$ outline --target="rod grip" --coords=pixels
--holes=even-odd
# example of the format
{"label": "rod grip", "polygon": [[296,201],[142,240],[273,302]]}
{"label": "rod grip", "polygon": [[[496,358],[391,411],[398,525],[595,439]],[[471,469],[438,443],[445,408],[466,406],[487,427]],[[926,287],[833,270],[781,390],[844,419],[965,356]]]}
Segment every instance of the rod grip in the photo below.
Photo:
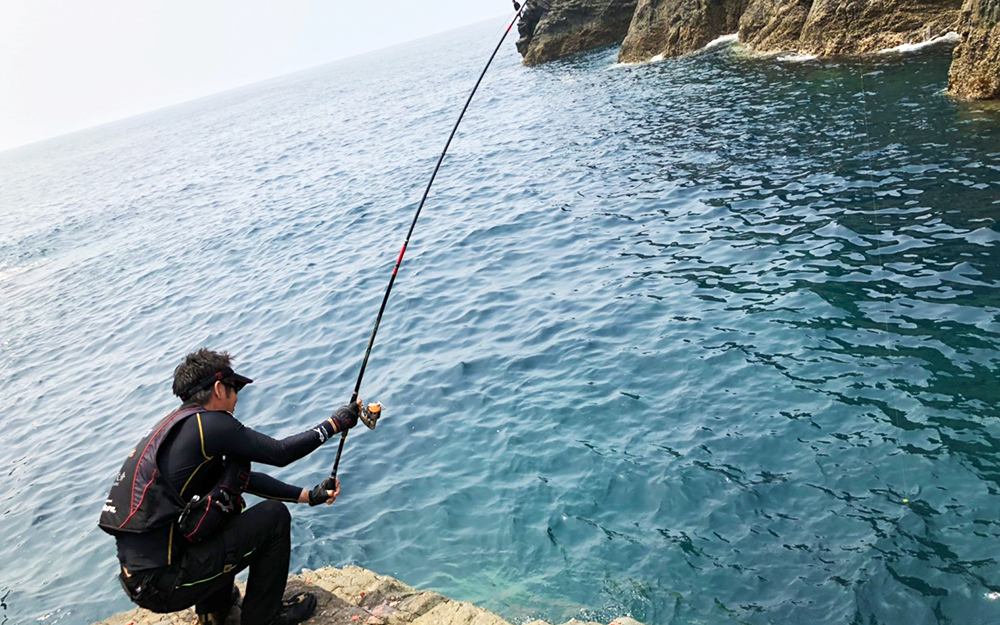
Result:
{"label": "rod grip", "polygon": [[339,464],[343,451],[348,432],[345,430],[341,435],[337,453],[331,474],[328,479],[335,479],[337,476]]}

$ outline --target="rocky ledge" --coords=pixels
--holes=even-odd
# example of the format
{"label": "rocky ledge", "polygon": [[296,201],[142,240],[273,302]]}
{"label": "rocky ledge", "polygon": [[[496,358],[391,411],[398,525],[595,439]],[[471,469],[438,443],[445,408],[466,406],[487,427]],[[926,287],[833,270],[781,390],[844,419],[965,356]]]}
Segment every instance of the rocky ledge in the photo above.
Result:
{"label": "rocky ledge", "polygon": [[1000,99],[1000,0],[966,0],[963,6],[960,26],[961,42],[955,50],[949,77],[949,91],[957,96],[974,99]]}
{"label": "rocky ledge", "polygon": [[618,62],[640,62],[698,51],[714,39],[737,32],[742,43],[757,52],[786,52],[819,56],[854,55],[939,40],[958,41],[950,77],[950,91],[957,96],[977,99],[1000,98],[1000,0],[528,0],[526,11],[518,25],[521,36],[517,46],[529,66],[621,41]]}
{"label": "rocky ledge", "polygon": [[742,42],[759,52],[792,52],[825,56],[860,54],[884,50],[907,44],[922,43],[940,38],[957,30],[962,0],[814,0],[810,2],[798,2],[794,0],[754,0],[740,20],[739,33]]}
{"label": "rocky ledge", "polygon": [[529,0],[518,24],[520,38],[516,45],[526,65],[534,65],[606,45],[619,44],[628,30],[637,0]]}
{"label": "rocky ledge", "polygon": [[[434,592],[417,590],[391,577],[380,575],[359,567],[347,566],[342,569],[328,567],[313,571],[305,570],[300,574],[289,577],[286,594],[304,591],[314,593],[319,601],[315,615],[305,623],[312,625],[511,625],[499,616],[468,603],[455,601]],[[139,608],[117,615],[95,625],[189,625],[197,621],[193,609],[170,614],[155,614]],[[642,625],[630,618],[624,616],[613,621],[608,625]],[[229,617],[227,624],[235,625],[240,622],[238,608]],[[586,625],[574,618],[565,625]],[[543,621],[537,620],[527,625],[549,625]]]}

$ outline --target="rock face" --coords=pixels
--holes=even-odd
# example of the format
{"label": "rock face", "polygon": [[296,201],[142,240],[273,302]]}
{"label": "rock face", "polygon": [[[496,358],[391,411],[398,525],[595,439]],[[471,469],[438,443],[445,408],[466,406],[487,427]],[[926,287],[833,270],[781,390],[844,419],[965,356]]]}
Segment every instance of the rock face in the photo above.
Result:
{"label": "rock face", "polygon": [[783,51],[797,48],[799,41],[813,5],[813,0],[752,0],[739,23],[739,36],[741,41],[759,51]]}
{"label": "rock face", "polygon": [[740,41],[760,52],[790,51],[821,56],[856,54],[882,50],[908,43],[920,43],[943,36],[957,28],[962,0],[754,0],[740,22]]}
{"label": "rock face", "polygon": [[[286,594],[304,591],[317,595],[318,605],[314,616],[306,622],[312,625],[511,625],[498,616],[468,603],[454,601],[434,592],[417,590],[391,577],[379,575],[360,567],[348,566],[342,569],[324,568],[289,577]],[[138,608],[115,616],[94,625],[190,625],[197,620],[193,609],[167,614],[156,614]],[[620,617],[608,625],[642,625],[630,618]],[[226,625],[236,625],[241,621],[238,607],[229,616]],[[565,625],[586,625],[574,619]],[[549,625],[543,621],[533,621],[530,625]]]}
{"label": "rock face", "polygon": [[659,56],[667,57],[678,56],[701,48],[718,37],[737,32],[740,19],[751,0],[639,0],[619,55],[619,62],[640,62]]}
{"label": "rock face", "polygon": [[524,65],[534,65],[607,45],[620,43],[628,30],[636,5],[637,0],[529,0],[518,24],[519,38],[516,49],[522,54]]}
{"label": "rock face", "polygon": [[[526,64],[531,65],[621,41],[620,62],[640,62],[659,56],[672,57],[698,50],[715,38],[737,32],[743,43],[760,52],[784,51],[827,56],[866,53],[910,43],[922,43],[959,29],[963,0],[536,0],[529,3],[518,26],[521,37],[517,44]],[[980,17],[970,18],[969,23],[992,24],[984,27],[970,26],[987,45],[996,20],[989,22],[990,11],[996,11],[996,0],[966,0],[966,4],[975,5],[964,13]]]}
{"label": "rock face", "polygon": [[740,41],[757,52],[791,52],[820,56],[855,55],[933,40],[958,31],[961,39],[950,74],[949,91],[956,96],[977,99],[1000,99],[1000,0],[952,0],[536,0],[529,3],[518,25],[521,37],[517,44],[526,64],[531,65],[621,41],[620,62],[642,62],[658,57],[672,57],[698,50],[716,38],[738,31]]}
{"label": "rock face", "polygon": [[908,43],[920,43],[943,36],[957,28],[962,0],[814,0],[797,47],[799,52],[827,56],[866,53],[890,48]]}
{"label": "rock face", "polygon": [[966,0],[963,8],[960,29],[962,43],[956,48],[949,78],[949,91],[959,97],[975,99],[1000,99],[1000,0]]}

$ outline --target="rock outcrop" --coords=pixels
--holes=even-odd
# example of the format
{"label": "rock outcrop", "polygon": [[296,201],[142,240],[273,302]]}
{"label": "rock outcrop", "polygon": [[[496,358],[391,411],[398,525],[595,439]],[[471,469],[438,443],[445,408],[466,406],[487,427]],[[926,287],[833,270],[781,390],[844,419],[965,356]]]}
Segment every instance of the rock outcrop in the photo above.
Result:
{"label": "rock outcrop", "polygon": [[619,55],[619,62],[634,62],[645,61],[655,57],[672,57],[688,53],[701,48],[718,37],[736,32],[742,15],[750,0],[639,0]]}
{"label": "rock outcrop", "polygon": [[962,41],[954,52],[954,58],[949,77],[949,91],[959,97],[974,99],[1000,99],[1000,0],[966,0],[963,8],[960,26]]}
{"label": "rock outcrop", "polygon": [[[867,53],[907,44],[921,43],[941,37],[957,29],[962,0],[814,0],[796,49],[799,53],[827,56]],[[754,43],[749,39],[745,42],[756,49]]]}
{"label": "rock outcrop", "polygon": [[[620,62],[638,62],[657,57],[674,57],[697,50],[718,37],[738,32],[743,43],[761,52],[783,51],[822,56],[857,54],[932,40],[958,28],[963,0],[538,0],[529,3],[518,26],[521,36],[517,46],[527,64],[531,65],[621,41]],[[987,14],[996,0],[976,0],[977,11]]]}
{"label": "rock outcrop", "polygon": [[524,64],[533,65],[608,45],[620,43],[628,30],[638,0],[529,0],[524,12],[518,23],[519,38],[516,49],[522,54]]}
{"label": "rock outcrop", "polygon": [[622,41],[618,62],[638,62],[684,54],[698,50],[716,38],[738,32],[740,42],[758,52],[789,52],[823,57],[861,54],[932,41],[958,31],[961,42],[955,50],[948,90],[959,98],[1000,99],[1000,0],[950,0],[537,0],[530,2],[518,26],[521,36],[517,44],[526,64],[531,65]]}
{"label": "rock outcrop", "polygon": [[753,0],[740,22],[739,36],[742,42],[757,51],[766,52],[786,51],[823,56],[858,54],[893,48],[900,45],[926,42],[943,36],[957,28],[962,0]]}
{"label": "rock outcrop", "polygon": [[741,18],[739,26],[739,37],[742,42],[758,51],[780,51],[796,49],[812,8],[813,0],[752,0]]}
{"label": "rock outcrop", "polygon": [[[286,593],[305,591],[314,593],[318,600],[318,607],[313,617],[306,622],[310,625],[511,625],[506,621],[494,614],[468,603],[454,601],[434,592],[417,590],[391,577],[379,575],[360,567],[348,566],[341,569],[327,567],[289,577]],[[190,609],[170,614],[156,614],[140,609],[134,609],[93,625],[189,625],[196,621],[194,610]],[[630,618],[623,617],[613,620],[610,625],[642,625]],[[226,621],[227,625],[236,625],[241,621],[238,607]],[[586,625],[574,619],[565,625]],[[543,621],[534,621],[528,625],[549,625]]]}

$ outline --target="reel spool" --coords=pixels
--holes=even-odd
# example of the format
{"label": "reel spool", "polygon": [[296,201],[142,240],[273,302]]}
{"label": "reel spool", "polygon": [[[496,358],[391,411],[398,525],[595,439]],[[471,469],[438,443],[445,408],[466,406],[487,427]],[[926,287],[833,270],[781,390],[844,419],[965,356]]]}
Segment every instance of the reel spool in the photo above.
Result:
{"label": "reel spool", "polygon": [[373,402],[365,406],[359,416],[360,420],[370,429],[375,429],[378,421],[382,414],[382,406],[381,402]]}

